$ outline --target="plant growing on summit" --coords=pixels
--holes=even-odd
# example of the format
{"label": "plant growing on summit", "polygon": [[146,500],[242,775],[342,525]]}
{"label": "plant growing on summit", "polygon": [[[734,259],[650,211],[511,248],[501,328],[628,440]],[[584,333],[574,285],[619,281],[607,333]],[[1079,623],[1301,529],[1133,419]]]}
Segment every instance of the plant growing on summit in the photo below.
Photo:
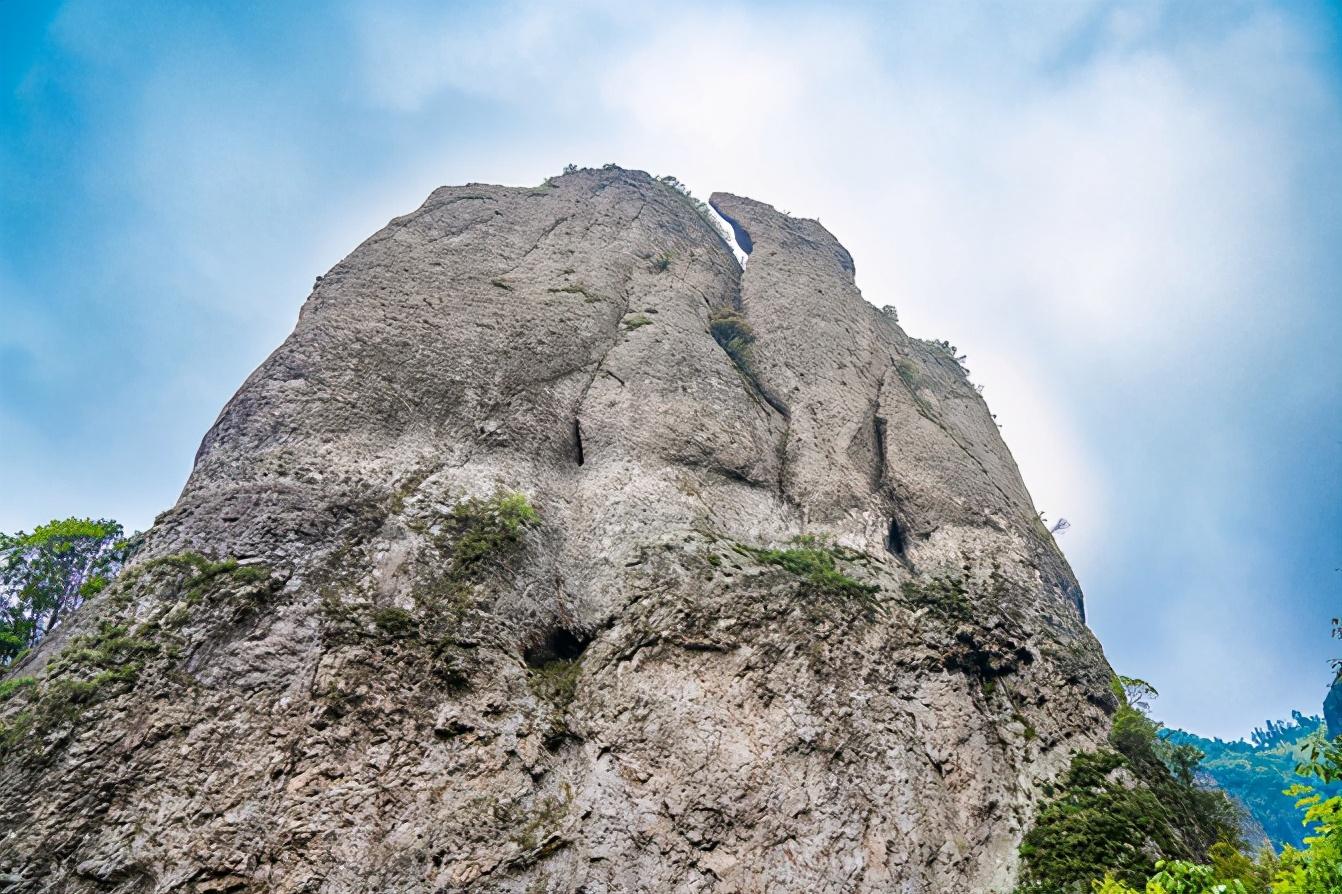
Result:
{"label": "plant growing on summit", "polygon": [[722,226],[714,215],[709,205],[693,195],[687,186],[671,174],[656,178],[662,183],[668,186],[681,198],[688,203],[712,230],[726,243],[727,235]]}
{"label": "plant growing on summit", "polygon": [[963,367],[964,364],[967,360],[967,356],[959,353],[958,348],[945,339],[935,339],[931,340],[924,340],[924,343],[943,354],[954,360]]}
{"label": "plant growing on summit", "polygon": [[39,526],[30,533],[0,534],[0,666],[6,666],[35,645],[89,597],[103,590],[121,570],[131,550],[120,525],[114,521],[72,517]]}

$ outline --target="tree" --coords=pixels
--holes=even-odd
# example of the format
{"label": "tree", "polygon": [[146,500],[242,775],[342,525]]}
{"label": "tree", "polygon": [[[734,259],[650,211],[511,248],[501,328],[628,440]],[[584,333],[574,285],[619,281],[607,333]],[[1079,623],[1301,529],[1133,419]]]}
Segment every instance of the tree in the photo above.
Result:
{"label": "tree", "polygon": [[[1108,748],[1076,754],[1066,775],[1058,780],[1019,848],[1022,861],[1017,894],[1078,894],[1089,887],[1104,894],[1240,894],[1238,887],[1198,889],[1206,873],[1199,868],[1219,841],[1239,845],[1240,819],[1234,804],[1221,791],[1200,789],[1195,780],[1197,750],[1191,748],[1170,756],[1170,748],[1160,737],[1161,725],[1146,713],[1158,693],[1148,682],[1132,677],[1113,677],[1111,684],[1118,707],[1113,716]],[[1156,858],[1165,861],[1153,868]]]}
{"label": "tree", "polygon": [[[1303,822],[1309,831],[1304,840],[1305,848],[1297,849],[1287,846],[1281,855],[1272,888],[1273,894],[1311,894],[1342,891],[1342,796],[1325,797],[1312,786],[1298,784],[1286,792],[1297,797],[1297,806],[1304,811]],[[1342,780],[1342,738],[1333,741],[1319,740],[1312,746],[1305,761],[1296,769],[1299,774],[1326,784]]]}
{"label": "tree", "polygon": [[1190,744],[1177,744],[1170,747],[1166,753],[1167,763],[1179,781],[1186,785],[1193,785],[1196,769],[1206,756],[1204,752]]}
{"label": "tree", "polygon": [[71,517],[36,527],[32,533],[0,534],[0,666],[7,666],[36,644],[88,598],[107,586],[123,566],[131,549],[120,524],[110,520]]}
{"label": "tree", "polygon": [[[1244,854],[1237,843],[1226,837],[1207,848],[1207,865],[1185,860],[1157,861],[1154,874],[1147,878],[1143,889],[1134,886],[1132,878],[1114,868],[1090,883],[1095,894],[1322,894],[1342,893],[1342,795],[1331,795],[1311,785],[1296,784],[1285,793],[1294,796],[1307,830],[1301,849],[1286,844],[1279,857],[1267,846],[1255,860]],[[1296,773],[1324,785],[1342,782],[1342,737],[1329,741],[1319,731],[1306,747],[1304,760],[1296,768]],[[1120,677],[1112,684],[1121,704],[1115,723],[1116,733],[1124,711],[1135,713],[1129,706],[1150,700],[1155,690],[1142,680]],[[1166,756],[1181,784],[1190,780],[1201,756],[1200,749],[1181,744],[1171,748]],[[1256,731],[1255,741],[1272,742],[1286,733],[1285,725],[1268,722],[1268,732]],[[1131,723],[1130,737],[1138,739],[1141,728]],[[1214,805],[1208,799],[1196,806],[1205,811]],[[1173,806],[1166,797],[1163,807]]]}

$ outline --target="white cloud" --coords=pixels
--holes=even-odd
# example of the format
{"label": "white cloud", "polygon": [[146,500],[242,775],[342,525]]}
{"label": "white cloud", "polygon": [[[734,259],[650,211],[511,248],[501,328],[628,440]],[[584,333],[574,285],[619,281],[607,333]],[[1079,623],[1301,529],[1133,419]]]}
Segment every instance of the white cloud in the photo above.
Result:
{"label": "white cloud", "polygon": [[619,5],[592,1],[561,5],[536,2],[503,3],[476,9],[464,4],[359,4],[351,8],[350,20],[359,40],[360,60],[369,96],[374,102],[404,113],[416,112],[445,92],[450,92],[518,103],[536,103],[542,96],[552,101],[565,95],[565,87],[580,83],[590,75],[591,60],[607,51],[597,31],[606,22],[619,17]]}
{"label": "white cloud", "polygon": [[601,82],[601,97],[627,130],[674,141],[681,145],[708,145],[728,159],[752,146],[769,146],[771,136],[798,123],[798,113],[810,113],[854,83],[861,83],[873,73],[859,27],[839,13],[792,15],[782,22],[727,9],[683,17],[669,26],[652,30],[646,43],[639,41],[613,61]]}

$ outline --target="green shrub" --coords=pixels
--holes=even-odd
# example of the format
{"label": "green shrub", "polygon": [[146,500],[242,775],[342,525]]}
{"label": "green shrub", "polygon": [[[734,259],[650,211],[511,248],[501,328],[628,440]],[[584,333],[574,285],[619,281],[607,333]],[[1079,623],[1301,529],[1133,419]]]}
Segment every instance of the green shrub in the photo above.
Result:
{"label": "green shrub", "polygon": [[16,713],[5,721],[0,721],[0,755],[5,755],[18,748],[28,736],[35,726],[33,711],[25,710]]}
{"label": "green shrub", "polygon": [[[145,563],[128,574],[132,580],[161,568],[171,568],[193,573],[183,584],[183,598],[187,605],[194,606],[202,602],[210,590],[226,585],[229,581],[241,584],[260,585],[268,582],[272,574],[271,568],[263,564],[241,565],[236,559],[228,558],[216,561],[195,552],[186,552],[160,557]],[[128,599],[129,592],[123,594]]]}
{"label": "green shrub", "polygon": [[710,331],[713,337],[738,367],[749,375],[753,375],[751,368],[751,353],[755,338],[752,328],[739,312],[729,306],[710,309],[709,319]]}
{"label": "green shrub", "polygon": [[59,724],[76,720],[83,708],[128,691],[136,682],[147,661],[165,651],[159,643],[141,634],[145,627],[133,634],[127,626],[103,621],[95,632],[75,636],[47,666],[43,678],[21,677],[0,683],[0,701],[9,701],[21,692],[30,693],[26,707],[0,726],[0,755],[18,748],[33,734],[42,734]]}
{"label": "green shrub", "polygon": [[539,522],[539,514],[522,493],[505,493],[488,500],[470,498],[455,506],[450,517],[454,527],[455,539],[452,548],[452,563],[448,575],[457,581],[464,581],[476,575],[488,561],[506,558],[522,541],[525,529]]}
{"label": "green shrub", "polygon": [[1092,880],[1110,874],[1127,885],[1142,885],[1151,871],[1151,860],[1147,853],[1147,841],[1154,841],[1164,854],[1179,845],[1169,830],[1158,800],[1150,791],[1140,787],[1129,788],[1109,776],[1127,763],[1117,752],[1104,750],[1075,756],[1054,800],[1041,810],[1032,829],[1025,835],[1019,850],[1022,860],[1019,891],[1043,894],[1066,894],[1080,890]]}
{"label": "green shrub", "polygon": [[[1094,881],[1096,889],[1119,893],[1124,885],[1139,892],[1159,869],[1153,863],[1153,854],[1168,861],[1203,864],[1217,842],[1239,842],[1239,812],[1221,790],[1200,790],[1191,780],[1172,773],[1163,756],[1158,724],[1145,714],[1143,698],[1154,695],[1154,689],[1138,680],[1116,677],[1113,688],[1120,701],[1110,736],[1111,749],[1077,755],[1052,800],[1044,806],[1020,846],[1021,864],[1019,893],[1066,894],[1085,891]],[[1126,769],[1128,779],[1114,772]]]}
{"label": "green shrub", "polygon": [[417,631],[418,623],[413,615],[409,612],[394,606],[379,608],[372,614],[372,621],[377,628],[392,637],[399,638],[411,635]]}
{"label": "green shrub", "polygon": [[522,493],[501,492],[490,498],[471,497],[456,503],[446,518],[442,529],[431,540],[439,552],[425,565],[425,576],[413,590],[413,612],[397,606],[377,606],[357,597],[348,601],[332,586],[320,590],[323,639],[332,644],[353,644],[373,640],[398,643],[397,656],[423,661],[428,671],[454,685],[465,684],[466,674],[460,649],[461,625],[475,600],[475,589],[493,568],[505,569],[523,547],[526,530],[538,523],[541,516]]}
{"label": "green shrub", "polygon": [[908,389],[912,392],[916,393],[922,386],[922,379],[917,369],[909,360],[901,359],[895,365],[896,371],[900,378]]}
{"label": "green shrub", "polygon": [[22,676],[8,680],[0,681],[0,702],[7,701],[19,692],[32,687],[38,684],[36,678],[29,676]]}
{"label": "green shrub", "polygon": [[524,494],[513,492],[496,498],[493,504],[499,522],[510,535],[518,535],[525,526],[536,524],[539,520],[539,515]]}
{"label": "green shrub", "polygon": [[50,664],[47,673],[49,677],[78,672],[118,670],[133,666],[138,672],[141,660],[160,653],[160,644],[150,639],[131,634],[127,626],[114,624],[104,621],[95,633],[75,636]]}
{"label": "green shrub", "polygon": [[248,565],[236,567],[232,572],[232,577],[239,582],[250,583],[258,583],[264,581],[270,577],[270,569],[262,565]]}
{"label": "green shrub", "polygon": [[653,321],[643,314],[638,314],[625,319],[623,324],[626,331],[631,331],[651,324]]}
{"label": "green shrub", "polygon": [[[0,753],[6,753],[60,725],[77,721],[84,709],[132,690],[149,662],[179,655],[178,641],[164,629],[172,625],[172,614],[186,615],[181,608],[136,626],[104,619],[92,631],[74,635],[50,661],[39,677],[20,677],[0,682],[0,703],[25,693],[25,710],[12,716],[0,729]],[[264,592],[263,585],[272,580],[270,570],[264,565],[241,565],[231,558],[215,562],[197,553],[185,552],[148,561],[122,575],[106,605],[114,610],[128,608],[143,577],[165,568],[170,576],[154,584],[176,587],[186,605],[198,604],[212,588],[234,583],[243,585],[242,593]]]}
{"label": "green shrub", "polygon": [[582,668],[580,657],[573,659],[553,659],[528,671],[528,684],[536,696],[560,710],[566,709],[573,702]]}
{"label": "green shrub", "polygon": [[511,831],[509,839],[519,847],[522,853],[514,859],[516,866],[524,867],[554,851],[562,844],[557,836],[573,800],[573,789],[565,782],[562,795],[549,795],[535,800],[528,809],[517,806],[509,814],[509,818],[515,816],[524,821],[519,826]]}

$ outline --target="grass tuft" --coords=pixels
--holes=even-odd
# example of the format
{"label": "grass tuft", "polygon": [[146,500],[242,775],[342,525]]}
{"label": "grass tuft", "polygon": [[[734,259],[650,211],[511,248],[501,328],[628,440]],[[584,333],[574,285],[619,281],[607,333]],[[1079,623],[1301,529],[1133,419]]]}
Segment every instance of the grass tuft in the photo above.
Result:
{"label": "grass tuft", "polygon": [[738,551],[750,556],[761,562],[780,567],[802,580],[805,588],[815,594],[853,600],[871,607],[878,606],[875,596],[880,590],[879,586],[861,582],[843,573],[838,566],[838,558],[848,558],[846,551],[834,546],[819,538],[805,535],[794,539],[792,548],[778,550],[737,545]]}

